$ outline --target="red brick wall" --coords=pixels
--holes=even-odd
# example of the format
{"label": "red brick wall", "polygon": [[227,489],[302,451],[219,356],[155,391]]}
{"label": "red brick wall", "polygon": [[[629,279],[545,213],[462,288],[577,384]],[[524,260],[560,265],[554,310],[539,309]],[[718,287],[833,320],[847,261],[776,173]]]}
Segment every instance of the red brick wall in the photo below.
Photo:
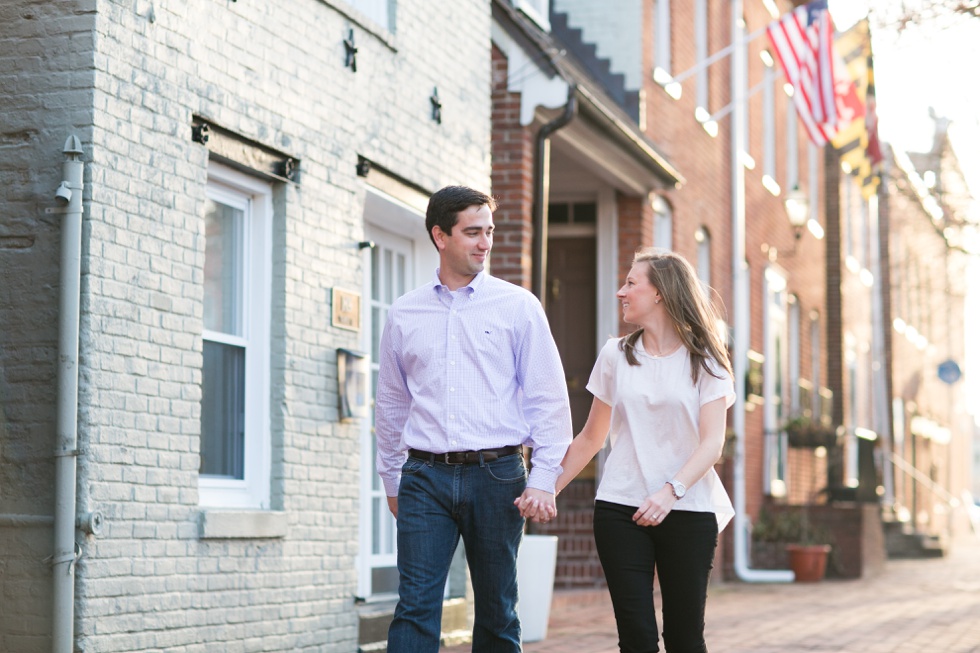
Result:
{"label": "red brick wall", "polygon": [[557,497],[558,517],[547,524],[534,524],[531,532],[538,534],[550,534],[559,535],[559,547],[555,578],[555,587],[565,589],[574,588],[605,587],[605,579],[595,549],[593,530],[593,511],[596,486],[593,479],[576,479]]}
{"label": "red brick wall", "polygon": [[[732,293],[731,118],[720,118],[717,137],[710,136],[694,118],[697,101],[695,77],[682,82],[683,94],[679,100],[674,100],[653,80],[652,39],[644,46],[644,68],[647,133],[687,180],[684,187],[663,193],[673,211],[673,248],[693,262],[697,253],[696,231],[701,227],[711,235],[712,283],[724,304],[723,312],[732,323]],[[767,266],[777,266],[788,278],[788,292],[798,299],[801,317],[800,345],[801,377],[813,379],[808,316],[814,311],[825,325],[825,242],[805,231],[797,243],[785,212],[784,196],[775,196],[762,185],[763,150],[762,93],[748,100],[748,150],[756,162],[755,170],[745,169],[746,217],[745,251],[750,273],[750,350],[764,352],[764,274]],[[764,441],[762,412],[761,408],[746,413],[745,452],[746,505],[749,516],[756,516],[764,500]],[[788,134],[786,111],[791,100],[776,86],[776,181],[787,191],[786,138],[798,139],[800,185],[804,189],[809,179],[806,136],[799,130]],[[696,64],[693,3],[672,2],[672,74],[679,75]],[[814,466],[811,452],[793,452],[791,459],[790,500],[799,501],[812,493],[823,472],[820,461]],[[712,114],[729,105],[731,98],[730,58],[724,58],[708,67],[709,98],[707,111]],[[709,3],[708,53],[715,53],[730,44],[731,7],[726,3]],[[748,44],[749,89],[762,81],[765,70],[759,54],[769,44],[763,36]],[[746,33],[752,33],[773,20],[762,3],[745,3]],[[652,3],[645,3],[644,35],[654,35]],[[826,385],[826,342],[821,347],[822,384]],[[723,545],[731,546],[731,526],[722,537]],[[777,2],[780,11],[790,10],[790,2]],[[724,466],[723,479],[731,475],[730,465]],[[730,550],[724,565],[730,569]],[[621,254],[629,251],[621,244]]]}
{"label": "red brick wall", "polygon": [[534,141],[532,129],[520,125],[520,95],[507,91],[508,61],[495,45],[492,49],[492,141],[491,145],[492,165],[492,193],[499,203],[494,215],[495,235],[491,261],[492,273],[496,276],[529,289],[531,284],[532,246],[532,226]]}

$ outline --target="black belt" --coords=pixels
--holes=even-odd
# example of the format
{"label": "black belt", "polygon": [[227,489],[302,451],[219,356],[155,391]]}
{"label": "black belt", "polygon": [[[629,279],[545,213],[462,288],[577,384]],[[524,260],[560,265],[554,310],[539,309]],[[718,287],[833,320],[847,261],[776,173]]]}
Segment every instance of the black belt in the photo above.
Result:
{"label": "black belt", "polygon": [[433,453],[415,449],[409,449],[408,453],[412,457],[433,462],[441,462],[452,465],[471,464],[494,461],[502,457],[523,452],[521,444],[504,447],[474,451],[465,451],[441,453]]}

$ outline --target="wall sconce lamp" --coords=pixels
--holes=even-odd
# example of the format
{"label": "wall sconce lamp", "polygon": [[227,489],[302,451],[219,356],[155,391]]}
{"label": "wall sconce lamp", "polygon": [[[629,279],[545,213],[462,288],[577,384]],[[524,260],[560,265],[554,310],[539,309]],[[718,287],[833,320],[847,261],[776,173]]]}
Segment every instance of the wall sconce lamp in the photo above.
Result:
{"label": "wall sconce lamp", "polygon": [[806,193],[797,186],[795,186],[787,193],[784,202],[787,215],[790,223],[794,231],[794,237],[797,242],[801,237],[803,228],[805,227],[809,216],[809,202]]}
{"label": "wall sconce lamp", "polygon": [[367,417],[367,392],[368,360],[365,354],[342,348],[337,348],[338,385],[338,414],[340,421],[345,422],[358,418]]}

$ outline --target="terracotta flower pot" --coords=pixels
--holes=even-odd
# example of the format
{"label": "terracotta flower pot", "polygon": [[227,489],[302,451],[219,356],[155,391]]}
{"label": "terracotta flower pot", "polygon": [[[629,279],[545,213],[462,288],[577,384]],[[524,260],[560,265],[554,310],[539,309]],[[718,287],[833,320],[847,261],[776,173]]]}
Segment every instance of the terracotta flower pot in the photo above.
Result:
{"label": "terracotta flower pot", "polygon": [[826,568],[827,557],[831,549],[831,545],[808,545],[788,544],[786,548],[789,558],[789,566],[794,573],[796,582],[815,582],[823,579]]}

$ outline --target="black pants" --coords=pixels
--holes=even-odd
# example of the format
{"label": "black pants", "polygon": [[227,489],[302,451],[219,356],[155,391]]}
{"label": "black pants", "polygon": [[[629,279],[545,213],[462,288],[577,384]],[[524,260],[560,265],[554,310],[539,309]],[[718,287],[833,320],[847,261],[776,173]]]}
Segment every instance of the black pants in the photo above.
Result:
{"label": "black pants", "polygon": [[707,589],[718,536],[715,514],[708,512],[672,511],[659,526],[638,527],[631,519],[637,508],[596,500],[594,512],[594,536],[611,597],[617,624],[620,652],[625,653],[654,653],[659,651],[657,622],[653,602],[654,569],[661,589],[664,643],[667,653],[707,653],[704,637],[704,617]]}

